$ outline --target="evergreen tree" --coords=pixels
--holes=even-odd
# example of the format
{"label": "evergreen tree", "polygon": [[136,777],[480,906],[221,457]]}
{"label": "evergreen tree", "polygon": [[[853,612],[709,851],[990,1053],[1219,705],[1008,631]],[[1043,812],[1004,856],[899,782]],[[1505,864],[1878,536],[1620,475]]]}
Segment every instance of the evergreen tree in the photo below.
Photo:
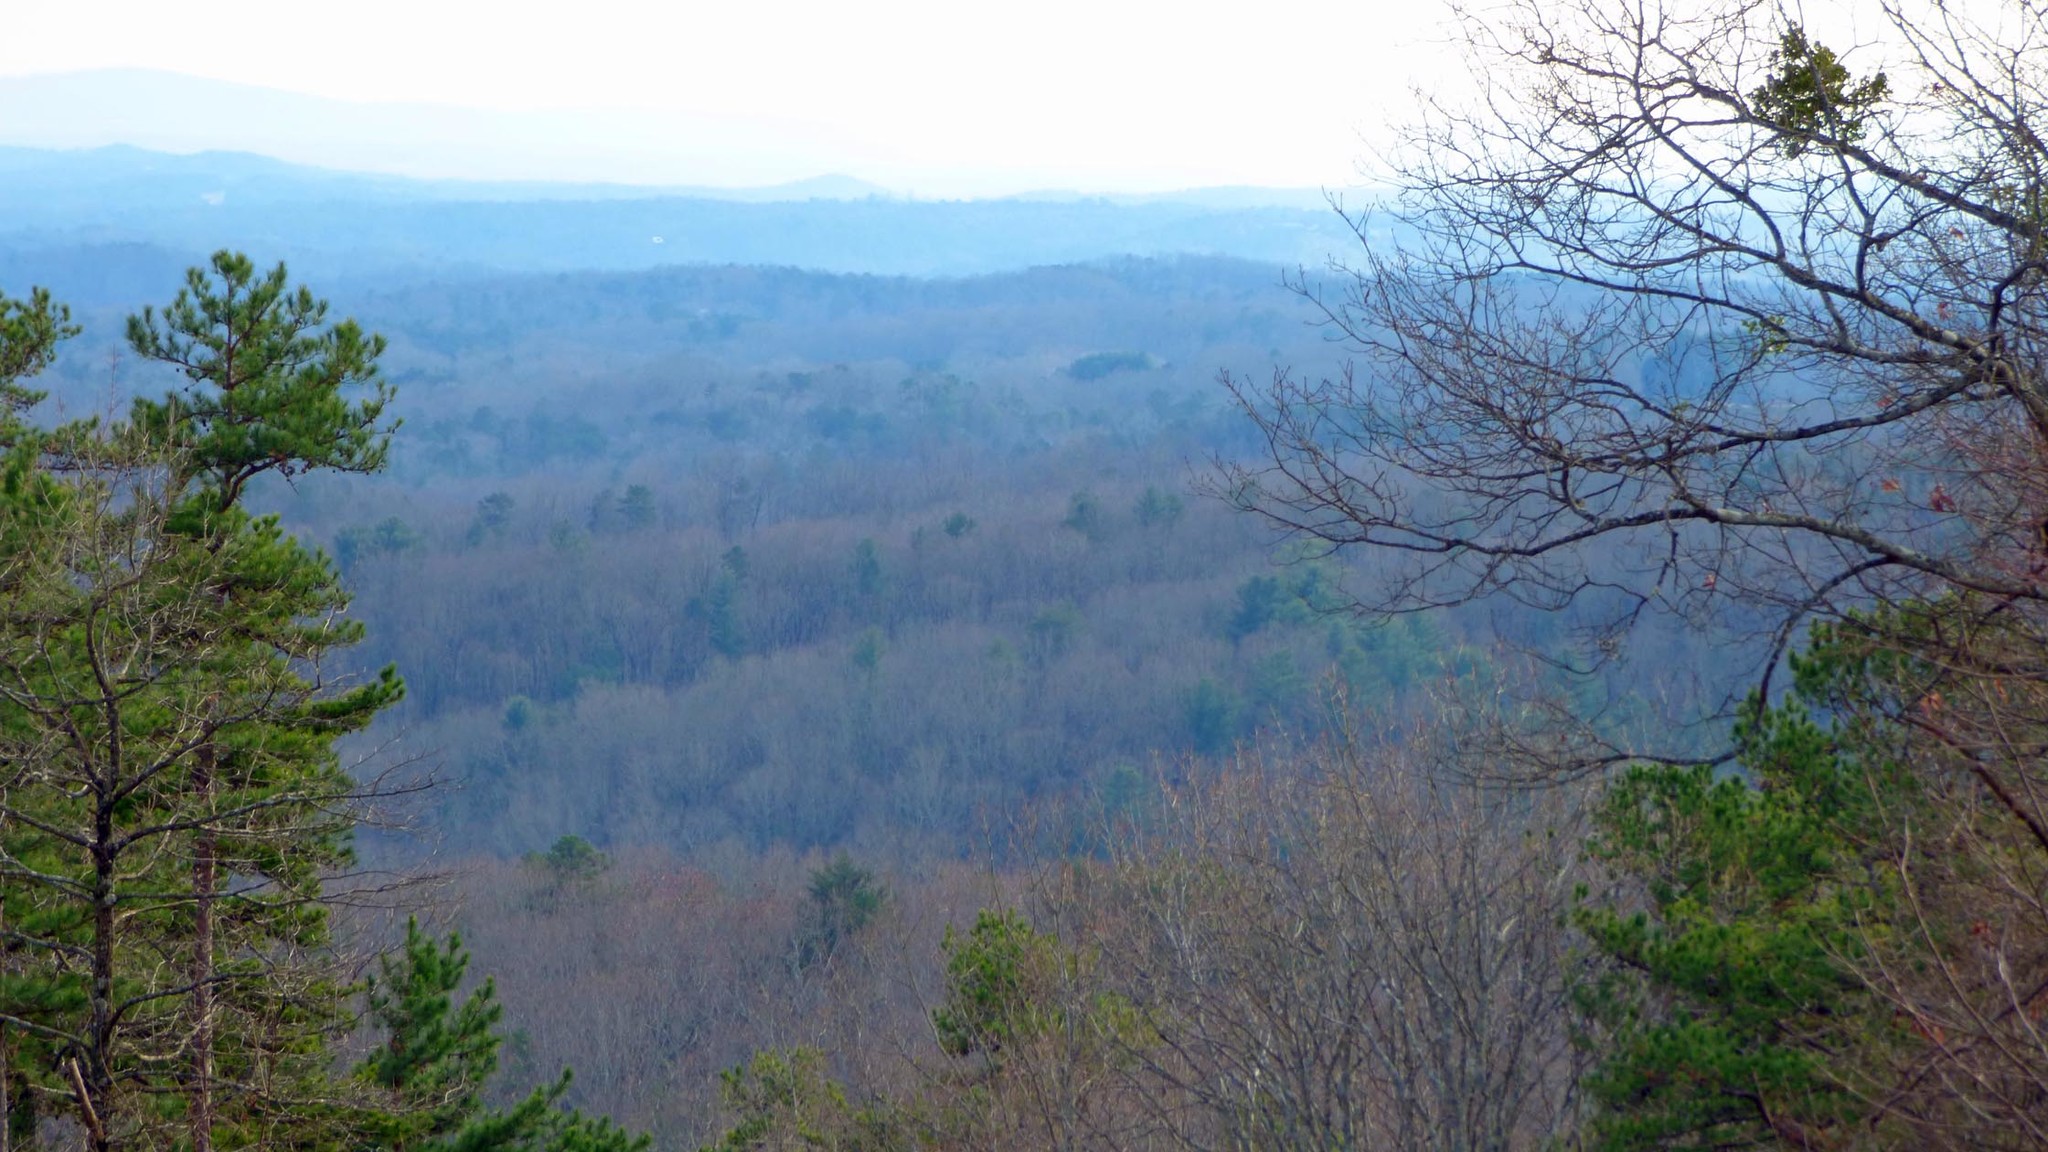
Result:
{"label": "evergreen tree", "polygon": [[0,1013],[34,1052],[14,1063],[20,1088],[8,1105],[20,1131],[51,1105],[74,1117],[95,1149],[163,1141],[181,1128],[192,1147],[300,1141],[307,1102],[326,1096],[325,1040],[349,1026],[344,985],[327,970],[325,879],[346,864],[361,786],[343,769],[333,743],[397,700],[403,688],[390,669],[364,683],[335,683],[322,672],[325,657],[361,638],[332,563],[238,505],[249,483],[261,474],[381,468],[389,441],[375,359],[383,344],[348,323],[325,325],[325,304],[287,285],[282,267],[259,279],[246,258],[224,252],[193,273],[170,309],[131,320],[129,341],[142,356],[175,365],[187,382],[160,401],[137,400],[127,421],[34,429],[24,415],[35,398],[18,376],[46,366],[70,325],[44,293],[0,309],[9,450],[0,491],[0,739],[6,776],[0,812],[8,964]]}
{"label": "evergreen tree", "polygon": [[645,485],[636,484],[628,487],[621,500],[620,509],[627,529],[637,532],[653,527],[658,517],[658,510],[653,492]]}
{"label": "evergreen tree", "polygon": [[[185,285],[162,313],[150,308],[128,320],[127,339],[138,356],[176,368],[187,382],[160,400],[137,399],[129,420],[137,436],[169,448],[170,474],[181,504],[173,526],[215,548],[244,523],[238,506],[249,483],[267,472],[288,477],[320,469],[362,473],[381,471],[388,457],[390,431],[382,415],[393,394],[376,367],[386,343],[349,320],[328,324],[328,304],[303,286],[294,288],[282,263],[260,276],[248,256],[222,250],[203,268],[189,269]],[[213,1114],[216,954],[226,950],[215,937],[215,902],[224,867],[235,866],[210,828],[195,831],[192,853],[192,1135],[194,1152],[209,1152]],[[202,743],[192,751],[189,787],[203,799],[234,783],[230,744]],[[394,521],[374,537],[381,551],[400,543],[404,526]],[[238,596],[239,580],[224,577],[214,591],[226,603]]]}
{"label": "evergreen tree", "polygon": [[319,469],[367,474],[384,468],[395,423],[383,418],[393,393],[376,366],[386,342],[349,320],[328,324],[328,304],[303,286],[293,288],[282,263],[260,277],[250,258],[221,250],[206,267],[189,269],[185,286],[161,314],[151,307],[127,321],[128,342],[139,357],[175,368],[187,383],[159,400],[137,399],[130,420],[142,434],[175,447],[198,483],[195,496],[219,511],[234,507],[251,481],[265,472],[291,476]]}
{"label": "evergreen tree", "polygon": [[[142,1140],[177,1117],[167,1090],[212,1078],[289,1095],[316,1072],[322,1035],[347,1023],[325,965],[324,877],[345,864],[359,786],[343,769],[332,745],[397,699],[403,687],[390,671],[361,684],[330,684],[319,671],[323,657],[359,638],[331,563],[285,536],[274,519],[223,513],[203,537],[177,530],[190,505],[158,447],[116,428],[106,437],[71,434],[62,476],[48,470],[31,444],[13,452],[0,491],[0,762],[5,764],[6,893],[9,951],[18,961],[4,1012],[48,1048],[38,1094],[65,1098],[96,1149]],[[207,1132],[282,1122],[277,1110],[253,1099],[222,1113],[191,1100],[184,1119]]]}
{"label": "evergreen tree", "polygon": [[1068,513],[1061,522],[1062,526],[1082,534],[1092,541],[1100,539],[1106,528],[1104,513],[1100,500],[1092,491],[1083,490],[1073,494],[1070,499]]}
{"label": "evergreen tree", "polygon": [[47,290],[35,289],[27,300],[13,300],[0,293],[0,404],[10,416],[17,416],[42,397],[20,383],[38,374],[53,362],[57,346],[79,330],[71,324],[68,308],[54,302]]}
{"label": "evergreen tree", "polygon": [[514,498],[503,492],[493,492],[479,501],[466,537],[472,547],[488,539],[502,536],[509,523],[515,504]]}
{"label": "evergreen tree", "polygon": [[1861,927],[1892,918],[1894,896],[1861,840],[1878,796],[1863,789],[1855,757],[1796,702],[1773,710],[1744,733],[1743,774],[1718,776],[1707,766],[1634,768],[1609,794],[1594,854],[1645,881],[1649,910],[1587,909],[1581,925],[1615,969],[1582,991],[1589,1014],[1608,1038],[1608,1057],[1590,1087],[1607,1110],[1596,1125],[1599,1147],[1725,1146],[1842,1131],[1870,1111],[1856,1068],[1861,1057],[1900,1040],[1890,1019],[1840,960],[1861,947]]}
{"label": "evergreen tree", "polygon": [[1593,1132],[1599,1147],[2034,1147],[2048,1130],[2048,1060],[2033,1039],[2048,971],[2048,927],[2039,885],[2048,847],[2036,809],[2048,736],[2038,629],[1957,599],[1882,607],[1814,630],[1811,647],[1791,660],[1796,690],[1783,704],[1753,707],[1739,730],[1739,772],[1717,773],[1708,766],[1636,766],[1608,792],[1593,852],[1639,885],[1636,905],[1585,907],[1580,924],[1611,967],[1581,992],[1604,1061],[1589,1086],[1602,1108]]}
{"label": "evergreen tree", "polygon": [[690,615],[705,622],[711,647],[722,656],[737,660],[746,653],[748,646],[741,602],[750,561],[742,547],[734,546],[722,556],[720,569],[703,596],[692,599],[688,608]]}
{"label": "evergreen tree", "polygon": [[469,958],[455,935],[438,944],[420,930],[416,921],[409,924],[404,949],[381,962],[381,979],[372,979],[368,993],[369,1016],[385,1040],[356,1070],[357,1078],[377,1089],[382,1105],[357,1115],[358,1148],[383,1152],[643,1152],[651,1142],[647,1136],[633,1136],[608,1121],[559,1106],[572,1080],[567,1069],[554,1082],[536,1088],[507,1109],[490,1109],[485,1102],[485,1088],[498,1066],[502,1010],[489,979],[458,1001]]}
{"label": "evergreen tree", "polygon": [[880,915],[888,903],[889,893],[871,870],[855,864],[848,855],[841,853],[825,866],[810,872],[811,924],[799,939],[797,964],[800,968],[828,962],[846,941],[863,930]]}
{"label": "evergreen tree", "polygon": [[[55,911],[55,922],[22,899],[9,899],[13,887],[4,883],[15,868],[47,873],[60,863],[49,855],[47,842],[17,824],[0,824],[0,909],[0,997],[0,1095],[0,1122],[9,1137],[22,1138],[33,1132],[36,1100],[27,1090],[27,1079],[16,1071],[15,1040],[9,1025],[14,1007],[45,1013],[57,1010],[57,1002],[73,992],[38,977],[25,977],[11,960],[18,937],[36,938],[69,929],[75,936],[75,908]],[[0,442],[13,450],[9,460],[23,459],[18,444],[28,430],[22,418],[44,396],[23,383],[50,366],[62,341],[77,333],[66,307],[56,303],[45,289],[35,289],[27,300],[13,300],[0,293]],[[0,724],[13,719],[0,715]],[[43,1038],[30,1035],[31,1044]]]}
{"label": "evergreen tree", "polygon": [[1144,527],[1173,527],[1184,513],[1183,503],[1179,496],[1169,492],[1163,492],[1155,486],[1148,486],[1134,506],[1133,516]]}

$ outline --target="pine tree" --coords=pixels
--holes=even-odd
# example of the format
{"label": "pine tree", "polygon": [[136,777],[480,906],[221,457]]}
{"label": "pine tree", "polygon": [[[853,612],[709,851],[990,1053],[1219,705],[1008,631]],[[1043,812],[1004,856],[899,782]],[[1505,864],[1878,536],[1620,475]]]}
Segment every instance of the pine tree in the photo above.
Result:
{"label": "pine tree", "polygon": [[[42,1094],[66,1095],[96,1149],[140,1140],[167,1122],[165,1089],[211,1076],[239,1083],[284,1083],[286,1066],[317,1057],[321,1030],[346,1026],[320,959],[326,935],[323,877],[347,862],[354,805],[363,790],[341,767],[332,741],[364,726],[403,691],[390,671],[361,684],[333,685],[319,678],[320,658],[359,637],[360,627],[338,616],[348,601],[329,562],[285,536],[274,520],[228,516],[203,538],[176,531],[183,496],[135,445],[76,438],[62,477],[40,467],[30,447],[13,454],[0,491],[0,758],[7,766],[1,813],[7,852],[8,941],[26,987],[9,989],[8,1016],[63,1055]],[[207,1110],[205,1128],[265,1122],[256,1112],[221,1117]],[[204,1060],[193,1048],[196,1020],[206,1021]],[[200,916],[224,912],[212,933]],[[86,446],[111,457],[87,461]]]}
{"label": "pine tree", "polygon": [[871,870],[857,864],[843,852],[823,867],[810,872],[808,891],[811,900],[810,923],[800,936],[797,945],[797,967],[802,968],[829,962],[842,946],[879,917],[889,902],[889,893]]}
{"label": "pine tree", "polygon": [[[13,300],[0,293],[0,442],[12,447],[28,432],[22,418],[43,397],[22,383],[51,365],[60,342],[77,333],[66,308],[55,303],[47,291],[38,289],[26,300]],[[66,994],[44,980],[19,974],[11,956],[16,950],[11,932],[33,937],[50,932],[58,927],[19,900],[9,901],[6,879],[16,867],[45,872],[53,865],[37,838],[12,825],[0,827],[0,1013],[22,1004],[43,1012],[53,1009],[52,998]],[[25,1091],[26,1081],[16,1070],[16,1039],[5,1015],[0,1015],[0,1148],[12,1147],[12,1138],[33,1130],[35,1099]],[[0,724],[12,718],[0,714]]]}
{"label": "pine tree", "polygon": [[[341,767],[334,740],[366,725],[403,692],[392,671],[349,685],[325,678],[322,659],[361,638],[331,562],[239,506],[250,481],[263,474],[380,468],[389,442],[381,411],[391,395],[374,371],[381,342],[347,323],[325,326],[325,304],[287,286],[282,268],[259,280],[246,258],[220,253],[160,318],[150,311],[130,323],[131,342],[143,355],[177,365],[188,383],[160,401],[137,401],[128,421],[34,429],[24,418],[36,395],[7,376],[6,459],[0,494],[0,844],[8,967],[0,1013],[26,1047],[9,1109],[23,1130],[51,1103],[75,1117],[94,1149],[162,1141],[181,1128],[192,1146],[294,1142],[306,1101],[327,1092],[325,1040],[349,1025],[344,985],[327,970],[325,876],[346,864],[361,786]],[[0,359],[11,374],[44,368],[71,326],[40,292],[29,303],[0,306]]]}
{"label": "pine tree", "polygon": [[137,399],[129,421],[144,435],[177,447],[198,486],[193,495],[219,511],[236,506],[251,481],[268,472],[288,476],[319,470],[372,474],[384,468],[396,422],[383,419],[394,390],[380,376],[377,363],[386,346],[382,336],[364,333],[353,320],[327,323],[328,304],[303,287],[292,288],[282,263],[259,277],[252,261],[238,253],[220,251],[206,268],[193,268],[172,304],[160,313],[151,308],[127,321],[128,342],[139,357],[176,368],[188,383],[159,400]]}
{"label": "pine tree", "polygon": [[1638,884],[1633,905],[1583,908],[1579,924],[1612,967],[1581,990],[1603,1061],[1589,1087],[1602,1108],[1593,1133],[1597,1148],[1769,1146],[1797,1147],[2035,1147],[2048,1115],[2048,1061],[2034,1043],[2048,960],[2038,882],[2048,846],[2035,811],[2047,743],[2038,632],[1960,599],[1883,606],[1813,630],[1809,649],[1792,657],[1795,692],[1773,707],[1754,702],[1738,732],[1739,771],[1718,773],[1709,766],[1636,766],[1608,791],[1593,854]]}
{"label": "pine tree", "polygon": [[607,1120],[559,1106],[572,1078],[566,1069],[555,1082],[538,1087],[507,1109],[492,1110],[484,1102],[485,1087],[497,1068],[501,1038],[495,1033],[503,1012],[489,979],[457,1001],[466,974],[469,958],[456,935],[438,944],[411,922],[399,956],[383,959],[380,979],[372,981],[368,995],[370,1018],[386,1037],[376,1052],[357,1067],[355,1076],[376,1089],[382,1107],[358,1114],[359,1147],[397,1152],[644,1152],[650,1138],[631,1135]]}
{"label": "pine tree", "polygon": [[[288,476],[321,469],[363,473],[381,470],[388,456],[391,427],[381,417],[393,394],[375,364],[386,344],[348,320],[328,325],[328,304],[303,286],[293,289],[282,263],[260,278],[252,261],[240,254],[221,250],[207,267],[188,270],[186,285],[161,314],[150,308],[128,320],[128,341],[138,356],[177,368],[187,383],[160,400],[138,399],[129,419],[137,435],[173,447],[173,482],[187,488],[175,526],[213,546],[240,529],[239,503],[250,482],[267,472]],[[191,885],[193,894],[191,1131],[194,1152],[210,1152],[214,1110],[215,955],[225,950],[214,934],[214,903],[223,872],[223,845],[203,827],[194,836]],[[190,788],[202,798],[233,787],[237,764],[221,762],[231,748],[209,742],[193,749]],[[225,601],[234,599],[238,582],[224,579],[217,593]]]}
{"label": "pine tree", "polygon": [[1588,1086],[1604,1109],[1595,1126],[1595,1146],[1609,1149],[1787,1143],[1798,1145],[1871,1122],[1869,1067],[1902,1041],[1890,1013],[1860,984],[1846,960],[1862,950],[1865,930],[1894,918],[1897,891],[1885,881],[1858,829],[1882,825],[1872,806],[1908,803],[1904,780],[1888,779],[1886,790],[1867,789],[1861,754],[1811,718],[1803,701],[1765,711],[1743,734],[1742,774],[1718,775],[1708,766],[1640,766],[1626,774],[1607,799],[1593,854],[1645,883],[1647,911],[1587,908],[1580,925],[1614,968],[1582,989],[1582,1000],[1608,1055]]}

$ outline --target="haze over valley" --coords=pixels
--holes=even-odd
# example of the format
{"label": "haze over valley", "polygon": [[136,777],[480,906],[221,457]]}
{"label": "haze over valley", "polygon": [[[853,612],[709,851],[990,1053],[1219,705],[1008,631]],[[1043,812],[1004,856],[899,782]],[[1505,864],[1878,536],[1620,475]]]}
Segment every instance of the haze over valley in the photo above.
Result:
{"label": "haze over valley", "polygon": [[2015,1148],[2048,1147],[2048,1067],[2035,1031],[2048,978],[2048,361],[2047,164],[2048,31],[2033,0],[1781,8],[1526,0],[1484,10],[1293,1],[1225,12],[1130,3],[668,6],[597,0],[546,17],[455,0],[364,0],[343,10],[96,0],[10,13],[0,45],[0,1152],[341,1148],[347,1152],[785,1152]]}

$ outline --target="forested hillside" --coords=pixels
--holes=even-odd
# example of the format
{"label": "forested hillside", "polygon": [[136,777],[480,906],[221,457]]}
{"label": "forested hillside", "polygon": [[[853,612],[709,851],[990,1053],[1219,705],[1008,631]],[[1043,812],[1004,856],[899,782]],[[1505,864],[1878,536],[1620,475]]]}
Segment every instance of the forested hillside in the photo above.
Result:
{"label": "forested hillside", "polygon": [[[1235,365],[1330,371],[1339,354],[1276,267],[1186,258],[1123,259],[942,281],[735,266],[343,284],[334,303],[389,340],[381,360],[399,427],[383,472],[257,483],[249,498],[333,557],[366,637],[334,670],[404,669],[407,692],[351,748],[374,763],[417,764],[437,786],[389,806],[357,838],[372,864],[453,876],[453,923],[502,989],[519,1085],[567,1062],[581,1070],[569,1098],[675,1142],[714,1115],[717,1071],[759,1048],[886,1025],[838,1000],[884,995],[901,1030],[941,979],[932,947],[944,927],[1015,891],[1018,869],[1048,853],[1109,849],[1111,827],[1150,812],[1252,740],[1278,750],[1324,742],[1347,715],[1399,733],[1460,702],[1482,708],[1509,683],[1540,684],[1615,734],[1699,722],[1740,669],[1723,636],[1654,622],[1629,641],[1630,658],[1586,679],[1542,663],[1577,651],[1576,617],[1471,611],[1374,620],[1351,610],[1380,577],[1369,555],[1324,556],[1231,509],[1210,491],[1225,463],[1255,461],[1261,447],[1216,374]],[[150,279],[137,251],[74,253],[82,329],[41,379],[64,411],[96,413],[176,381],[116,341],[130,283]],[[889,940],[867,931],[826,980],[802,956],[821,914],[805,888],[836,852],[888,897]],[[926,993],[851,990],[912,972]]]}
{"label": "forested hillside", "polygon": [[1318,263],[1350,237],[1344,222],[1314,195],[1203,194],[1110,198],[1059,196],[985,200],[916,200],[833,182],[763,190],[624,188],[415,181],[327,172],[229,152],[180,156],[119,148],[75,151],[0,149],[0,258],[71,298],[67,282],[43,274],[76,269],[79,248],[145,246],[193,257],[225,245],[270,251],[326,282],[355,276],[384,282],[478,271],[637,270],[681,265],[735,263],[898,275],[967,275],[1121,255],[1202,254],[1285,265]]}
{"label": "forested hillside", "polygon": [[0,1149],[526,1152],[1892,1149],[2014,1152],[2048,1145],[2048,283],[2048,34],[2034,6],[1890,5],[1853,49],[1771,7],[1527,3],[1455,17],[1479,103],[1433,102],[1383,160],[1393,192],[1350,219],[1252,203],[1231,189],[1174,201],[709,198],[407,184],[230,157],[0,155],[0,372]]}
{"label": "forested hillside", "polygon": [[[1483,677],[1510,644],[1555,650],[1569,642],[1569,618],[1525,618],[1500,631],[1480,616],[1366,620],[1345,612],[1369,570],[1297,549],[1201,492],[1220,459],[1244,459],[1256,448],[1214,376],[1228,364],[1328,364],[1332,351],[1276,271],[1227,261],[1120,261],[940,282],[737,267],[456,281],[361,294],[350,309],[392,341],[385,360],[405,423],[388,476],[267,490],[264,498],[333,554],[358,595],[365,665],[406,668],[409,694],[386,724],[409,748],[438,759],[451,784],[424,824],[442,851],[518,856],[573,834],[609,850],[649,846],[728,867],[769,848],[857,847],[871,858],[909,861],[987,847],[990,819],[1030,800],[1100,795],[1113,805],[1135,804],[1161,763],[1220,754],[1257,731],[1312,735],[1333,692],[1395,712],[1461,678]],[[1649,692],[1610,714],[1617,725],[1698,707],[1693,640],[1674,630],[1643,644]],[[87,334],[49,376],[88,403],[109,367]],[[116,363],[117,388],[146,378]]]}

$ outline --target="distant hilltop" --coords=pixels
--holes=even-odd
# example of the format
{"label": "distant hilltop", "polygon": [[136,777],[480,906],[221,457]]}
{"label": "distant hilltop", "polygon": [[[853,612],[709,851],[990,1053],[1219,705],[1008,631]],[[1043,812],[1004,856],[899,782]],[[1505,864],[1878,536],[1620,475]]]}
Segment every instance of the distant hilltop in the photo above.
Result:
{"label": "distant hilltop", "polygon": [[[916,189],[894,189],[851,175],[863,162],[842,143],[779,121],[633,109],[495,110],[442,105],[349,101],[155,70],[110,69],[0,78],[0,147],[92,153],[76,170],[98,169],[109,183],[145,171],[152,177],[262,178],[266,188],[305,191],[313,184],[351,196],[463,200],[619,199],[670,196],[752,203],[927,195]],[[1323,191],[1311,189],[1235,187],[1153,191],[1033,190],[1006,193],[1012,198],[1039,201],[1101,200],[1128,204],[1171,202],[1214,208],[1327,209]],[[34,156],[0,155],[0,173],[39,163]]]}
{"label": "distant hilltop", "polygon": [[[643,200],[657,198],[707,199],[744,203],[762,203],[899,198],[886,188],[842,174],[828,174],[774,185],[735,187],[523,180],[485,180],[412,177],[296,163],[252,152],[220,150],[185,152],[152,150],[124,143],[71,148],[23,147],[0,139],[0,175],[15,184],[14,189],[0,188],[0,209],[22,201],[29,191],[84,196],[101,205],[162,207],[197,200],[219,206],[231,196],[238,202],[270,204],[324,200],[384,202],[482,202]],[[0,124],[6,124],[5,85],[13,82],[0,79]]]}
{"label": "distant hilltop", "polygon": [[1273,269],[1323,265],[1358,239],[1318,193],[1289,194],[1290,204],[1263,204],[1263,189],[1210,189],[1182,193],[1099,195],[1047,192],[988,200],[913,199],[847,175],[831,175],[751,188],[431,179],[317,167],[244,151],[171,152],[119,144],[84,148],[0,146],[0,290],[33,276],[59,274],[63,282],[126,284],[129,270],[178,265],[225,246],[285,259],[306,275],[375,277],[582,270],[619,271],[692,264],[770,265],[831,272],[923,276],[961,276],[1120,257],[1202,256],[1255,261]]}

